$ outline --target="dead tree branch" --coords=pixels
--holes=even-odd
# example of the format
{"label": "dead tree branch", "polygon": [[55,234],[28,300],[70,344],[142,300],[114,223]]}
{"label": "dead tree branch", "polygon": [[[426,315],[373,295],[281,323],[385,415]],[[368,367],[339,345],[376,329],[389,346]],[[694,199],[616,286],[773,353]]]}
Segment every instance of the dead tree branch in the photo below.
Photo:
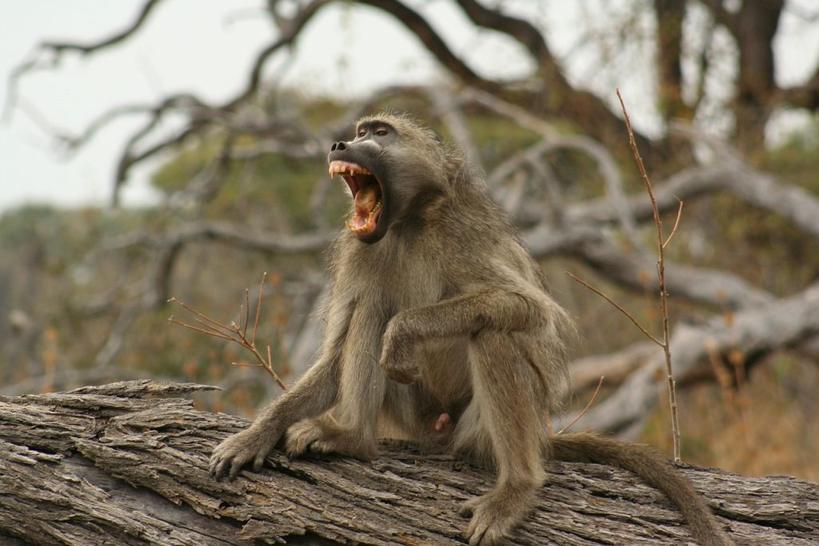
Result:
{"label": "dead tree branch", "polygon": [[[745,310],[737,311],[729,325],[722,316],[716,316],[703,325],[678,324],[671,339],[671,349],[675,357],[675,368],[677,376],[682,379],[698,365],[707,361],[710,351],[722,354],[738,350],[741,354],[760,353],[765,354],[781,348],[795,346],[819,334],[819,283],[815,283],[803,291],[786,298]],[[663,366],[663,358],[660,354],[631,376],[616,393],[597,404],[584,418],[583,423],[587,428],[614,431],[621,430],[642,419],[658,400],[657,373]]]}
{"label": "dead tree branch", "polygon": [[162,0],[147,0],[142,6],[133,22],[124,29],[98,41],[86,43],[58,41],[45,41],[39,44],[26,60],[12,70],[7,85],[7,95],[3,118],[7,118],[10,113],[14,108],[17,99],[19,80],[30,71],[47,67],[52,68],[58,65],[64,52],[75,52],[85,56],[92,54],[119,44],[126,40],[139,30]]}
{"label": "dead tree branch", "polygon": [[[208,544],[241,545],[268,542],[333,545],[351,543],[382,545],[433,543],[464,543],[460,533],[466,521],[457,514],[461,502],[488,490],[494,475],[443,455],[425,455],[409,444],[383,443],[380,456],[370,463],[337,457],[289,459],[275,450],[260,473],[242,472],[235,482],[217,482],[208,476],[209,453],[223,438],[248,426],[242,418],[194,410],[192,401],[181,397],[214,389],[203,385],[130,381],[48,395],[0,397],[0,533],[0,540],[46,543]],[[539,493],[533,513],[510,539],[519,545],[618,543],[680,544],[691,539],[680,515],[661,494],[627,472],[600,465],[548,462],[548,482]],[[681,467],[738,543],[755,542],[808,546],[819,531],[819,488],[816,484],[784,477],[749,478],[701,468]]]}

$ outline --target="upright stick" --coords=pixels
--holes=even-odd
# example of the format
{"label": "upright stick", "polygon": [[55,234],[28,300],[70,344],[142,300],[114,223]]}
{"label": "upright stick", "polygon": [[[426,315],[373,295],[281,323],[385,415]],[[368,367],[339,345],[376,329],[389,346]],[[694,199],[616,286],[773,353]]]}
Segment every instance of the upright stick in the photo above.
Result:
{"label": "upright stick", "polygon": [[652,185],[637,146],[627,110],[618,88],[616,92],[622,109],[629,138],[630,147],[650,200],[657,234],[657,270],[662,318],[662,337],[660,345],[663,348],[666,366],[668,394],[670,408],[673,444],[673,455],[675,463],[680,461],[680,435],[676,394],[676,384],[674,379],[670,349],[669,321],[668,308],[668,295],[665,284],[664,249],[675,234],[682,213],[682,201],[678,209],[677,218],[671,233],[667,239],[664,238],[662,223],[654,194]]}

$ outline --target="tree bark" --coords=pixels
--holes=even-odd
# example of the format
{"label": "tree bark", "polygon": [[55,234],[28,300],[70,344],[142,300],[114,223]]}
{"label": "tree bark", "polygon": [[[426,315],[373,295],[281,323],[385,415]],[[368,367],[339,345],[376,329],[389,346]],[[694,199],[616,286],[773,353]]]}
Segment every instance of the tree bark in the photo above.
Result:
{"label": "tree bark", "polygon": [[[162,384],[145,380],[82,388],[64,393],[0,398],[0,542],[14,544],[159,544],[168,545],[247,544],[285,541],[290,544],[425,544],[464,543],[460,533],[467,522],[456,514],[460,502],[486,491],[494,480],[491,474],[444,455],[426,455],[407,444],[384,443],[379,457],[370,463],[335,457],[290,460],[274,451],[261,473],[243,472],[235,482],[216,482],[208,476],[208,457],[215,444],[248,424],[241,418],[195,410],[193,401],[176,396],[201,393],[214,387],[188,384]],[[511,539],[514,544],[684,543],[691,538],[679,514],[662,495],[626,472],[600,465],[549,462],[547,480],[536,508]],[[812,544],[819,535],[819,485],[786,477],[747,478],[716,470],[681,466],[738,543]]]}

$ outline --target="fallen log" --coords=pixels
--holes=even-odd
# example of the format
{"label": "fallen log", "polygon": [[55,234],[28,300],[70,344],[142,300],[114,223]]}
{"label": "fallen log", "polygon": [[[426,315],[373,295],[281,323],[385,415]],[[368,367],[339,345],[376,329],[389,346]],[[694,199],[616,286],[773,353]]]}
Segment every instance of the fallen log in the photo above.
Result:
{"label": "fallen log", "polygon": [[[234,483],[216,482],[207,475],[210,451],[222,438],[248,425],[242,418],[196,410],[190,396],[214,387],[191,384],[165,384],[144,380],[81,388],[63,393],[0,398],[0,544],[148,544],[181,545],[273,543],[302,544],[459,544],[466,521],[457,514],[460,503],[489,489],[493,480],[492,474],[444,455],[426,455],[407,443],[384,443],[379,457],[370,463],[332,456],[290,460],[275,451],[261,473],[243,472]],[[512,538],[513,544],[681,544],[691,539],[679,514],[661,494],[627,472],[601,465],[549,462],[547,483],[540,493],[538,506]],[[713,469],[680,467],[705,497],[737,544],[815,544],[819,537],[819,485],[787,477],[748,478]]]}

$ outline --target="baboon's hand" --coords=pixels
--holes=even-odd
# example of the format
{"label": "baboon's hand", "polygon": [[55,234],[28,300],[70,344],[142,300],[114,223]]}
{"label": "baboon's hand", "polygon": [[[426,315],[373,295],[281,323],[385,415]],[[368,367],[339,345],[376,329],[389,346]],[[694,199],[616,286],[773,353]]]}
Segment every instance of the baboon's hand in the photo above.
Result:
{"label": "baboon's hand", "polygon": [[406,334],[400,323],[399,317],[394,317],[388,325],[382,341],[382,351],[379,363],[389,378],[397,382],[408,384],[417,381],[420,375],[414,356],[414,343]]}
{"label": "baboon's hand", "polygon": [[271,450],[279,438],[269,430],[262,430],[252,426],[227,438],[216,447],[210,459],[210,475],[217,479],[227,478],[232,481],[244,465],[253,460],[253,467],[256,471],[260,470],[266,456]]}

